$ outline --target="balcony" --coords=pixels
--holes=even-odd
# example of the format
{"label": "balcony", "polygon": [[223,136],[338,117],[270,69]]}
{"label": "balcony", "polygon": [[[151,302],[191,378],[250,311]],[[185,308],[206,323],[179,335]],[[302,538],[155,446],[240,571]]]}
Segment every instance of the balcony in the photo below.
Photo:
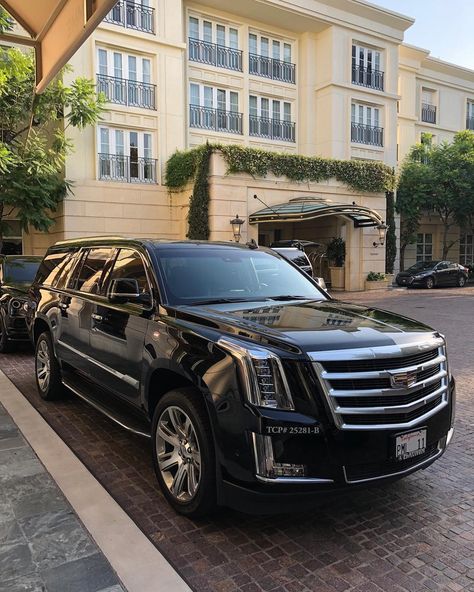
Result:
{"label": "balcony", "polygon": [[189,38],[189,60],[235,71],[242,71],[242,51],[225,46],[212,43],[193,38]]}
{"label": "balcony", "polygon": [[250,115],[249,118],[249,135],[262,138],[291,142],[295,142],[295,123],[293,122]]}
{"label": "balcony", "polygon": [[133,157],[103,153],[98,153],[99,179],[103,180],[130,183],[143,183],[154,184],[157,182],[156,177],[156,166],[157,160],[143,157]]}
{"label": "balcony", "polygon": [[473,130],[474,132],[474,116],[470,117],[471,116],[467,116],[466,121],[466,129],[469,130]]}
{"label": "balcony", "polygon": [[133,106],[143,108],[155,110],[156,108],[155,103],[156,85],[120,78],[97,74],[97,92],[103,92],[108,102],[129,106]]}
{"label": "balcony", "polygon": [[242,113],[211,108],[194,105],[190,105],[190,127],[222,132],[226,132],[236,134],[242,134]]}
{"label": "balcony", "polygon": [[154,34],[154,8],[143,6],[128,0],[119,0],[115,6],[104,19],[104,22],[110,23],[132,29]]}
{"label": "balcony", "polygon": [[383,147],[383,128],[377,126],[373,126],[352,122],[351,125],[351,140],[352,142],[376,146]]}
{"label": "balcony", "polygon": [[275,80],[295,84],[296,80],[296,65],[290,62],[287,62],[256,54],[249,54],[249,74],[251,74]]}
{"label": "balcony", "polygon": [[359,66],[352,66],[352,83],[358,85],[377,90],[384,91],[384,72],[370,68],[363,67]]}
{"label": "balcony", "polygon": [[437,108],[435,105],[423,103],[421,113],[421,118],[422,122],[424,122],[432,124],[436,124],[437,114]]}

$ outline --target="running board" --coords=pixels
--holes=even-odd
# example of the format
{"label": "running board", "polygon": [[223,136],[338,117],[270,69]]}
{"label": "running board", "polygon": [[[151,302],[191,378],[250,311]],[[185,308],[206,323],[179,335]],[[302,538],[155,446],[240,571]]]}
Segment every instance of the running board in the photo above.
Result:
{"label": "running board", "polygon": [[[74,376],[69,373],[67,377],[63,377],[62,384],[80,398],[114,422],[126,430],[136,435],[147,438],[151,438],[150,430],[145,420],[143,421],[133,415],[133,411],[127,412],[126,408],[122,409],[108,405],[104,402],[100,400],[96,393],[91,391],[87,386],[81,382],[74,380]],[[119,406],[124,407],[125,403]]]}

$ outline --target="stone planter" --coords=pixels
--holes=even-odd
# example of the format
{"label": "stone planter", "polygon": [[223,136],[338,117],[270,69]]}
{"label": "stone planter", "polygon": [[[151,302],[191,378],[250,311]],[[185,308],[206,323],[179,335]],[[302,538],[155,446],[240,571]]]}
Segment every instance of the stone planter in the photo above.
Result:
{"label": "stone planter", "polygon": [[374,281],[370,281],[366,280],[365,283],[365,290],[369,291],[370,290],[377,290],[384,289],[388,288],[389,284],[389,280],[385,278],[385,280]]}
{"label": "stone planter", "polygon": [[338,291],[343,291],[345,287],[345,271],[344,267],[329,267],[331,283],[331,290]]}

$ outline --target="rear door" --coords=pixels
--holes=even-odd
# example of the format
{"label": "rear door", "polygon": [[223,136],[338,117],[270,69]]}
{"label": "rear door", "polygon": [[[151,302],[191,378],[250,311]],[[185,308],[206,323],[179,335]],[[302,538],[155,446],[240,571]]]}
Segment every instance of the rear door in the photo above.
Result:
{"label": "rear door", "polygon": [[[90,356],[96,361],[95,378],[103,387],[138,405],[143,364],[143,348],[149,319],[152,309],[152,294],[151,283],[147,267],[146,255],[133,248],[121,248],[117,252],[111,269],[104,284],[101,296],[101,301],[96,303],[91,311]],[[113,280],[126,278],[137,281],[140,294],[150,296],[141,303],[135,302],[122,303],[109,301],[110,286]]]}

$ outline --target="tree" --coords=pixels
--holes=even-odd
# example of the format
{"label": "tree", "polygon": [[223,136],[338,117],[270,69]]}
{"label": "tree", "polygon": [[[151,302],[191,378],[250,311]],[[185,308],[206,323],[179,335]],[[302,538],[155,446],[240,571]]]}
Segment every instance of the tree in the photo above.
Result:
{"label": "tree", "polygon": [[[76,78],[69,87],[64,84],[61,75],[57,77],[40,96],[35,94],[35,67],[32,53],[3,47],[0,50],[0,251],[5,232],[8,228],[8,219],[13,213],[27,232],[30,225],[41,231],[47,231],[53,222],[49,214],[55,211],[62,200],[71,190],[71,183],[65,179],[63,174],[65,159],[72,146],[64,134],[69,126],[83,128],[96,122],[102,109],[103,97],[96,95],[93,82],[84,78]],[[0,14],[0,31],[6,27],[5,12]]]}
{"label": "tree", "polygon": [[397,195],[397,208],[401,215],[401,246],[400,251],[401,269],[407,244],[414,243],[422,212],[432,212],[437,214],[443,226],[442,258],[447,259],[450,248],[459,240],[450,238],[450,231],[453,226],[459,226],[462,232],[472,231],[474,218],[474,133],[466,130],[456,134],[451,143],[445,142],[436,146],[426,142],[414,146],[408,156],[401,170]]}
{"label": "tree", "polygon": [[395,219],[394,213],[395,209],[394,204],[394,193],[391,191],[386,193],[386,223],[388,227],[386,238],[386,273],[392,274],[394,270],[394,264],[396,256],[396,242]]}

